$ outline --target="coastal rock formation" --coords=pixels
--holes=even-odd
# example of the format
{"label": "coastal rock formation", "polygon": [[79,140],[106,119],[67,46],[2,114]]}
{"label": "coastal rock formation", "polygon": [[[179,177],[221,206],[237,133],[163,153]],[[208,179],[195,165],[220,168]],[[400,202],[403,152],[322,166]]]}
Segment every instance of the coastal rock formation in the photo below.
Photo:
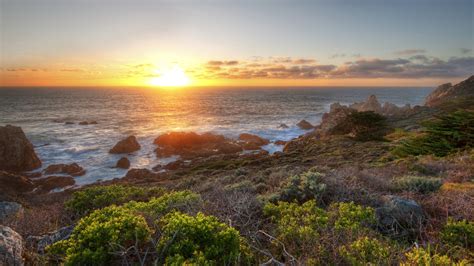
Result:
{"label": "coastal rock formation", "polygon": [[243,149],[248,150],[257,150],[261,148],[261,147],[270,143],[270,141],[266,139],[260,137],[256,135],[245,133],[239,135],[239,140],[242,141],[242,145]]}
{"label": "coastal rock formation", "polygon": [[0,126],[0,170],[15,171],[19,172],[24,171],[29,171],[41,167],[41,162],[35,152],[32,144],[26,137],[23,131],[20,127],[11,126],[10,124],[5,126]]}
{"label": "coastal rock formation", "polygon": [[149,180],[156,180],[160,175],[159,173],[155,173],[148,169],[143,168],[141,169],[134,168],[129,170],[124,178],[124,180],[134,180],[132,181],[140,180],[144,181]]}
{"label": "coastal rock formation", "polygon": [[297,123],[297,125],[300,129],[307,130],[313,129],[315,127],[312,124],[305,120],[301,120],[301,121]]}
{"label": "coastal rock formation", "polygon": [[154,144],[158,145],[158,147],[155,151],[158,157],[165,157],[173,155],[179,155],[185,159],[191,159],[199,157],[208,157],[213,155],[237,153],[243,150],[239,144],[221,135],[217,135],[210,133],[199,134],[192,132],[172,132],[160,136],[154,140]]}
{"label": "coastal rock formation", "polygon": [[44,170],[44,174],[50,175],[51,174],[65,174],[73,176],[80,176],[84,175],[86,171],[80,166],[76,163],[73,163],[69,164],[58,164],[50,165]]}
{"label": "coastal rock formation", "polygon": [[51,232],[47,234],[39,236],[28,236],[26,239],[26,246],[34,250],[40,254],[44,254],[45,253],[45,249],[46,247],[55,243],[59,241],[64,240],[69,238],[74,228],[74,226],[67,226],[59,229],[53,232]]}
{"label": "coastal rock formation", "polygon": [[74,185],[75,181],[73,177],[69,176],[48,176],[48,177],[35,180],[34,181],[35,185],[37,185],[37,190],[40,192],[48,192],[55,189],[59,189]]}
{"label": "coastal rock formation", "polygon": [[130,167],[130,162],[127,157],[123,157],[121,158],[117,161],[116,167],[118,168],[127,169]]}
{"label": "coastal rock formation", "polygon": [[284,145],[289,141],[278,140],[273,143],[276,145]]}
{"label": "coastal rock formation", "polygon": [[431,93],[426,97],[425,104],[426,106],[433,107],[438,106],[448,101],[454,100],[459,98],[468,97],[474,97],[474,75],[467,79],[453,86],[451,83],[443,84],[438,87]]}
{"label": "coastal rock formation", "polygon": [[415,233],[419,229],[421,224],[424,223],[426,218],[423,211],[422,207],[415,201],[394,196],[388,196],[385,201],[385,204],[381,207],[376,209],[376,214],[379,226],[382,231],[388,234],[403,237]]}
{"label": "coastal rock formation", "polygon": [[23,252],[23,238],[19,234],[9,227],[0,225],[0,265],[23,265],[23,260],[22,256]]}
{"label": "coastal rock formation", "polygon": [[349,106],[351,108],[356,110],[360,112],[371,111],[381,114],[382,112],[382,107],[375,95],[370,95],[366,101],[364,102],[359,103],[355,103]]}
{"label": "coastal rock formation", "polygon": [[278,128],[286,129],[290,127],[289,126],[283,123],[279,125]]}
{"label": "coastal rock formation", "polygon": [[0,171],[0,195],[3,196],[10,195],[14,195],[31,191],[34,189],[34,185],[32,181],[28,178],[20,175],[9,173],[4,171]]}
{"label": "coastal rock formation", "polygon": [[141,146],[140,145],[136,139],[136,137],[132,135],[118,142],[109,152],[110,153],[115,154],[126,153],[130,153],[135,151],[140,150]]}
{"label": "coastal rock formation", "polygon": [[332,133],[338,124],[342,122],[347,116],[353,112],[355,112],[355,110],[346,106],[342,105],[338,103],[334,103],[330,105],[330,110],[328,113],[324,113],[322,117],[322,121],[320,125],[318,126],[317,131],[323,135],[323,136],[332,134]]}
{"label": "coastal rock formation", "polygon": [[21,204],[14,202],[3,201],[1,202],[0,203],[0,222],[4,221],[9,218],[16,217],[17,217],[23,213],[23,207]]}

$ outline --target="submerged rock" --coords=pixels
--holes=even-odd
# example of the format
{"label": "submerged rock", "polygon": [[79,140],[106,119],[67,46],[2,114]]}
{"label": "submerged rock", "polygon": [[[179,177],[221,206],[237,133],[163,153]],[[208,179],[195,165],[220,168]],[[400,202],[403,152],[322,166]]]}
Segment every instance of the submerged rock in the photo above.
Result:
{"label": "submerged rock", "polygon": [[33,170],[41,166],[41,162],[34,150],[33,146],[26,136],[21,128],[9,125],[5,126],[0,126],[0,170],[15,171],[20,172]]}
{"label": "submerged rock", "polygon": [[261,148],[261,147],[270,143],[270,141],[266,139],[260,137],[256,135],[245,133],[239,135],[239,139],[242,143],[242,145],[243,149],[248,150],[257,150]]}
{"label": "submerged rock", "polygon": [[23,265],[23,260],[22,256],[23,252],[23,238],[19,234],[9,227],[0,225],[0,265]]}
{"label": "submerged rock", "polygon": [[283,123],[279,125],[278,128],[286,129],[290,127],[289,126]]}
{"label": "submerged rock", "polygon": [[29,248],[34,250],[40,254],[44,254],[45,253],[45,249],[46,247],[55,243],[59,241],[68,239],[70,236],[74,228],[74,226],[67,226],[59,229],[53,232],[51,232],[47,234],[39,236],[28,236],[26,239],[26,244]]}
{"label": "submerged rock", "polygon": [[136,152],[134,151],[140,150],[141,147],[137,140],[135,136],[132,135],[120,141],[108,152],[114,154],[127,153]]}
{"label": "submerged rock", "polygon": [[39,192],[48,192],[55,189],[59,189],[74,185],[75,181],[73,177],[69,176],[48,176],[48,177],[40,179],[34,180],[34,183],[38,186],[37,188]]}
{"label": "submerged rock", "polygon": [[297,123],[297,125],[300,129],[307,130],[313,129],[315,127],[312,124],[305,120],[301,120],[301,121]]}
{"label": "submerged rock", "polygon": [[130,162],[127,157],[123,157],[121,158],[117,161],[116,167],[118,168],[127,169],[130,167]]}
{"label": "submerged rock", "polygon": [[95,121],[82,121],[77,124],[81,125],[88,125],[99,124]]}
{"label": "submerged rock", "polygon": [[23,213],[23,206],[17,202],[13,202],[3,201],[1,202],[0,203],[0,222],[5,221],[5,220],[13,217],[17,217]]}
{"label": "submerged rock", "polygon": [[65,174],[73,176],[80,176],[84,175],[86,171],[80,166],[76,163],[73,163],[69,164],[58,164],[50,165],[44,170],[44,174],[50,175],[51,174]]}
{"label": "submerged rock", "polygon": [[474,97],[474,75],[467,79],[453,86],[451,83],[443,84],[438,87],[426,97],[425,101],[425,105],[431,107],[438,106],[448,101],[449,101],[465,97]]}
{"label": "submerged rock", "polygon": [[155,151],[158,157],[166,157],[174,155],[179,155],[185,159],[191,159],[201,157],[207,157],[220,154],[228,154],[240,152],[244,149],[239,144],[221,135],[217,135],[210,133],[199,134],[192,132],[172,132],[160,136],[153,141],[158,147]]}

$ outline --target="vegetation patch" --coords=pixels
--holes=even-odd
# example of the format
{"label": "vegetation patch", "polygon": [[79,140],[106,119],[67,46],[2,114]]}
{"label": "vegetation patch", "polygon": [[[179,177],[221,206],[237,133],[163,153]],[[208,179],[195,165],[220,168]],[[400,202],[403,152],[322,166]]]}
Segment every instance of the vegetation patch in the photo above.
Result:
{"label": "vegetation patch", "polygon": [[429,178],[417,176],[402,176],[404,177],[397,178],[393,181],[394,189],[402,191],[409,191],[424,194],[435,192],[439,190],[443,184],[441,179],[437,178]]}
{"label": "vegetation patch", "polygon": [[474,222],[465,220],[457,221],[449,218],[447,223],[444,227],[441,232],[441,238],[444,243],[455,246],[459,246],[470,249],[474,248]]}
{"label": "vegetation patch", "polygon": [[326,185],[321,181],[324,175],[318,172],[314,171],[308,171],[308,172],[298,175],[291,176],[288,181],[286,185],[282,188],[280,192],[272,198],[272,201],[285,201],[289,202],[296,201],[302,203],[309,200],[320,200],[326,190]]}
{"label": "vegetation patch", "polygon": [[436,116],[434,120],[429,120],[422,123],[424,127],[424,134],[401,142],[401,144],[392,150],[393,154],[402,157],[410,155],[422,155],[431,154],[442,157],[452,153],[468,149],[474,147],[474,111],[468,110],[459,110],[452,113]]}
{"label": "vegetation patch", "polygon": [[389,261],[390,247],[386,244],[374,238],[370,238],[366,236],[360,238],[346,246],[342,246],[339,250],[339,252],[344,259],[351,265],[388,265]]}
{"label": "vegetation patch", "polygon": [[333,134],[348,134],[356,140],[360,141],[383,140],[384,135],[386,134],[387,128],[386,118],[379,114],[372,111],[365,111],[363,112],[353,112],[350,114],[333,129]]}

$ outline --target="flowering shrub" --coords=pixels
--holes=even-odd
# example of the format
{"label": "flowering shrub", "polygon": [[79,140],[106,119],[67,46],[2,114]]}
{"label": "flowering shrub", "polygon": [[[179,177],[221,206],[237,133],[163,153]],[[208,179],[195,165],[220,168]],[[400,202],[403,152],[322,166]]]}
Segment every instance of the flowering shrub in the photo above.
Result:
{"label": "flowering shrub", "polygon": [[112,257],[111,253],[121,248],[126,248],[132,245],[137,241],[142,243],[148,240],[151,235],[151,230],[142,216],[138,216],[130,210],[122,207],[111,206],[95,211],[80,220],[74,229],[69,239],[57,242],[46,249],[51,255],[58,255],[64,257],[64,261],[65,265],[97,265],[110,263]]}
{"label": "flowering shrub", "polygon": [[131,200],[146,200],[151,197],[155,197],[163,194],[163,189],[155,187],[149,188],[131,186],[111,185],[109,186],[97,186],[89,187],[73,193],[72,198],[65,203],[67,209],[79,215],[85,215],[96,209],[98,209],[109,206],[113,204],[120,205]]}
{"label": "flowering shrub", "polygon": [[352,265],[385,265],[390,264],[388,260],[390,251],[389,246],[374,238],[362,237],[346,246],[340,247],[339,252],[344,259]]}
{"label": "flowering shrub", "polygon": [[237,230],[220,222],[213,216],[209,216],[199,213],[194,217],[178,212],[173,212],[165,216],[160,222],[162,226],[162,236],[157,247],[158,252],[166,258],[166,264],[173,265],[193,264],[200,265],[222,265],[237,264],[241,256],[241,251],[245,250],[242,243],[242,240]]}
{"label": "flowering shrub", "polygon": [[430,246],[426,249],[421,247],[417,247],[404,254],[406,258],[404,262],[400,263],[401,266],[423,265],[427,265],[446,266],[457,265],[461,266],[464,265],[468,265],[466,261],[462,261],[455,264],[448,256],[444,255],[437,254],[436,252],[432,252]]}
{"label": "flowering shrub", "polygon": [[348,203],[340,202],[331,204],[329,208],[329,216],[333,222],[335,230],[342,230],[346,229],[353,230],[360,230],[363,226],[367,226],[375,223],[376,219],[374,209],[370,207],[364,207],[351,202]]}
{"label": "flowering shrub", "polygon": [[444,227],[441,232],[441,238],[443,242],[451,245],[455,245],[467,248],[474,248],[474,222],[469,221],[465,220],[459,221],[454,221],[453,219],[449,219],[447,223]]}

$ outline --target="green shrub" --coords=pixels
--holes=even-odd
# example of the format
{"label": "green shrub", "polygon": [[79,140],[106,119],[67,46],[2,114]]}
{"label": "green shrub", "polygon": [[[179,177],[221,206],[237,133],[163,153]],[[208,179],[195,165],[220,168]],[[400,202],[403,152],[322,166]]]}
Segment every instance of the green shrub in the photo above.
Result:
{"label": "green shrub", "polygon": [[439,254],[435,252],[432,252],[430,246],[426,249],[419,247],[414,248],[410,251],[405,254],[405,261],[399,264],[402,266],[427,265],[439,266],[464,265],[468,264],[464,261],[459,262],[455,264],[448,256]]}
{"label": "green shrub", "polygon": [[148,188],[132,186],[114,185],[108,186],[97,186],[89,187],[73,193],[72,198],[65,203],[67,209],[79,215],[84,215],[96,209],[99,209],[114,204],[119,205],[132,200],[146,200],[149,198],[163,194],[163,189],[156,187]]}
{"label": "green shrub", "polygon": [[131,201],[123,205],[126,208],[139,212],[144,213],[155,218],[155,219],[165,214],[174,210],[178,210],[182,211],[188,209],[195,208],[200,202],[200,197],[199,195],[189,191],[180,191],[176,192],[170,192],[163,195],[157,198],[153,198],[147,202],[141,202]]}
{"label": "green shrub", "polygon": [[309,200],[320,200],[326,190],[326,185],[322,181],[323,174],[313,171],[309,171],[299,175],[292,176],[289,180],[285,187],[281,190],[275,199],[277,201],[285,201],[289,202],[296,201],[302,203]]}
{"label": "green shrub", "polygon": [[238,264],[241,254],[246,248],[242,246],[242,240],[237,230],[224,224],[219,222],[217,218],[199,213],[194,217],[177,212],[167,214],[160,222],[162,229],[162,236],[157,247],[158,253],[162,254],[166,259],[166,264],[171,265],[181,265],[185,264],[202,265],[225,265]]}
{"label": "green shrub", "polygon": [[469,221],[465,220],[459,221],[455,221],[449,218],[447,223],[444,227],[441,232],[441,238],[443,242],[451,245],[455,245],[467,248],[474,248],[474,222]]}
{"label": "green shrub", "polygon": [[75,227],[69,239],[60,241],[47,248],[48,253],[55,255],[63,256],[65,265],[97,265],[110,264],[112,257],[112,252],[117,251],[121,248],[127,248],[136,242],[145,242],[151,237],[151,230],[142,216],[137,215],[132,211],[124,207],[110,206],[108,207],[94,211],[88,216],[81,219]]}
{"label": "green shrub", "polygon": [[375,210],[370,207],[364,207],[351,202],[348,203],[340,202],[331,204],[329,208],[329,215],[330,219],[334,224],[334,228],[337,230],[359,230],[365,226],[369,226],[375,223],[376,220],[375,215]]}
{"label": "green shrub", "polygon": [[415,192],[419,193],[426,194],[437,191],[441,188],[442,184],[442,180],[438,178],[428,178],[417,176],[405,176],[400,178],[399,178],[394,181],[394,187],[398,190]]}
{"label": "green shrub", "polygon": [[382,140],[386,132],[387,126],[385,117],[372,111],[366,111],[362,112],[352,112],[334,128],[332,133],[337,134],[348,134],[352,135],[354,139],[361,141]]}
{"label": "green shrub", "polygon": [[474,147],[474,111],[466,110],[459,110],[451,113],[438,116],[433,120],[426,121],[422,124],[424,127],[424,134],[401,142],[401,145],[391,151],[396,155],[402,157],[410,155],[420,155],[431,154],[442,157],[454,152],[468,149]]}
{"label": "green shrub", "polygon": [[389,265],[389,258],[390,250],[389,246],[385,244],[374,238],[362,237],[346,246],[340,247],[339,252],[346,261],[352,265]]}
{"label": "green shrub", "polygon": [[264,214],[270,217],[272,221],[276,224],[276,228],[277,238],[281,241],[287,244],[288,248],[293,250],[295,252],[301,252],[306,247],[310,247],[316,245],[319,239],[320,231],[326,227],[328,223],[328,218],[327,214],[324,210],[317,207],[315,200],[310,200],[301,205],[296,203],[280,202],[276,204],[269,203],[264,206]]}

